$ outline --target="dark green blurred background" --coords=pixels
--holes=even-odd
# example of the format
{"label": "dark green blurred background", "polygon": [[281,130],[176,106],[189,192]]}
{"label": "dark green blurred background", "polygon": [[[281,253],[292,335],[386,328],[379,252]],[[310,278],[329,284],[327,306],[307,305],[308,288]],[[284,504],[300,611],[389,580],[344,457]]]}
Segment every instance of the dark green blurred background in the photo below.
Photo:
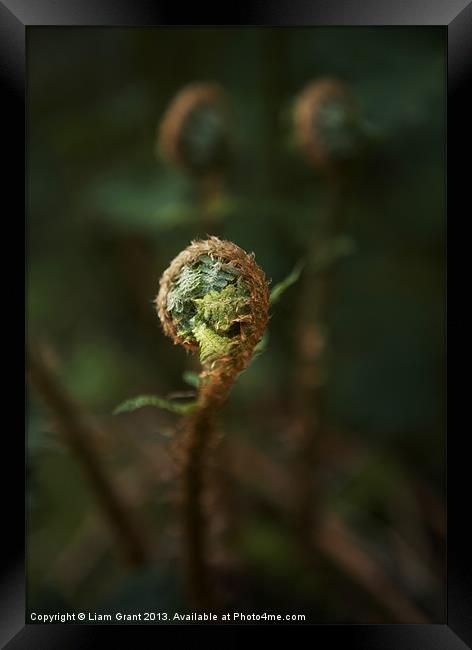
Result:
{"label": "dark green blurred background", "polygon": [[[181,87],[192,81],[218,81],[225,86],[233,105],[235,151],[226,198],[220,211],[219,234],[252,252],[273,283],[283,279],[304,254],[308,235],[326,210],[329,194],[325,178],[311,169],[294,145],[290,118],[293,99],[309,81],[330,75],[349,83],[371,137],[369,150],[352,174],[350,195],[343,207],[346,232],[356,241],[356,252],[340,262],[328,315],[329,339],[325,406],[327,427],[334,440],[317,468],[327,511],[337,513],[403,593],[430,621],[443,621],[444,547],[443,515],[444,447],[444,271],[445,225],[444,198],[445,34],[438,28],[28,28],[28,128],[27,319],[29,338],[48,344],[63,385],[85,409],[109,421],[114,407],[129,396],[188,390],[181,377],[190,360],[163,335],[152,305],[160,275],[172,258],[194,238],[205,235],[195,210],[196,181],[155,158],[155,130],[170,100]],[[94,498],[73,456],[54,433],[42,405],[32,393],[29,403],[28,450],[28,583],[30,609],[51,610],[184,607],[176,562],[175,523],[171,504],[172,480],[161,495],[157,484],[144,489],[157,492],[143,509],[162,536],[162,561],[139,573],[126,572],[113,552],[113,538],[87,563],[89,544],[80,535],[95,511]],[[238,488],[241,535],[235,554],[248,568],[252,611],[309,611],[311,622],[393,621],[392,614],[339,568],[325,561],[309,580],[303,572],[284,518],[254,490]],[[293,286],[273,311],[268,349],[240,378],[221,419],[228,436],[243,438],[289,471],[291,454],[290,431],[296,363],[295,319],[299,285]],[[137,445],[164,440],[177,417],[147,409],[121,418],[121,447],[106,452],[104,461],[117,470],[127,466],[140,479],[140,463],[127,457],[126,435]]]}

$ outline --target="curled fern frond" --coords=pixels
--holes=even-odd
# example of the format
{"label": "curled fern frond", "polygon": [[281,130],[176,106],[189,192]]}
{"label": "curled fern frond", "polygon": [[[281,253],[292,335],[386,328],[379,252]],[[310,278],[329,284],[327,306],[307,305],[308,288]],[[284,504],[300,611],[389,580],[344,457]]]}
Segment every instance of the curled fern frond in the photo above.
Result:
{"label": "curled fern frond", "polygon": [[200,175],[221,170],[227,165],[230,153],[229,103],[222,87],[215,83],[194,83],[186,86],[178,93],[169,106],[162,120],[158,131],[157,150],[167,161],[193,174]]}
{"label": "curled fern frond", "polygon": [[161,278],[159,293],[155,302],[164,331],[174,342],[198,353],[202,367],[200,378],[201,394],[217,401],[224,398],[237,375],[249,364],[256,345],[262,337],[268,320],[269,294],[268,284],[263,272],[256,263],[253,255],[248,254],[234,243],[211,237],[206,240],[194,242],[175,258]]}
{"label": "curled fern frond", "polygon": [[294,111],[294,125],[296,138],[300,147],[304,152],[309,161],[316,167],[321,169],[334,167],[354,157],[359,150],[361,133],[359,115],[357,107],[349,87],[337,79],[326,78],[310,83],[301,93],[296,101]]}

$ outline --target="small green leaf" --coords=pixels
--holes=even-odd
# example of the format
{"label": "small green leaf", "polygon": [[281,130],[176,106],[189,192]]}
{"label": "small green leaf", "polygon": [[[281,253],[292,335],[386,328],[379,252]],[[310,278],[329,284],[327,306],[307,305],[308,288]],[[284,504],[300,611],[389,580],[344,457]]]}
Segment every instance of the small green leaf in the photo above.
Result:
{"label": "small green leaf", "polygon": [[184,371],[183,376],[183,380],[189,385],[195,388],[198,388],[199,386],[200,381],[198,373],[191,371]]}
{"label": "small green leaf", "polygon": [[254,351],[252,359],[253,360],[267,349],[269,340],[269,334],[268,330],[266,330],[263,335],[261,339],[257,344],[254,349]]}
{"label": "small green leaf", "polygon": [[272,305],[279,301],[281,297],[289,287],[296,283],[299,279],[304,266],[305,266],[305,262],[301,259],[294,268],[286,278],[274,286],[270,294],[270,304]]}
{"label": "small green leaf", "polygon": [[158,396],[143,395],[127,400],[114,409],[113,414],[117,414],[125,412],[131,412],[143,407],[149,406],[153,406],[180,414],[186,414],[192,412],[197,404],[194,401],[185,403],[185,404],[170,400]]}
{"label": "small green leaf", "polygon": [[269,338],[269,333],[267,329],[263,335],[261,339],[257,344],[254,349],[253,354],[247,368],[241,372],[245,372],[259,356],[265,352],[268,346]]}

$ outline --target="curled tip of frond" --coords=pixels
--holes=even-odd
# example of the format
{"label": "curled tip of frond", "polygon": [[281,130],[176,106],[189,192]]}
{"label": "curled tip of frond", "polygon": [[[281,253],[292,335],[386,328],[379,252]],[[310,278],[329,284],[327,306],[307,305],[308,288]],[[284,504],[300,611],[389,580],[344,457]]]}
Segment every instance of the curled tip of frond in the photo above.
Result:
{"label": "curled tip of frond", "polygon": [[203,368],[202,377],[211,376],[212,385],[220,382],[223,390],[230,381],[249,364],[255,347],[263,335],[268,320],[269,290],[265,274],[257,264],[253,254],[249,254],[234,243],[212,236],[205,240],[194,241],[173,260],[161,277],[159,291],[155,304],[164,331],[174,342],[199,353]]}
{"label": "curled tip of frond", "polygon": [[[310,162],[317,168],[328,168],[339,162],[340,150],[343,146],[342,137],[352,140],[347,129],[355,121],[357,114],[357,108],[350,88],[338,79],[332,78],[323,78],[310,83],[305,87],[296,100],[293,114],[295,134],[299,145]],[[335,111],[339,112],[336,120]]]}
{"label": "curled tip of frond", "polygon": [[[166,111],[157,130],[156,152],[170,163],[193,173],[200,173],[224,164],[228,146],[227,142],[229,114],[229,102],[224,89],[220,84],[212,82],[196,82],[187,85],[176,94]],[[205,119],[204,111],[212,111],[211,115]]]}

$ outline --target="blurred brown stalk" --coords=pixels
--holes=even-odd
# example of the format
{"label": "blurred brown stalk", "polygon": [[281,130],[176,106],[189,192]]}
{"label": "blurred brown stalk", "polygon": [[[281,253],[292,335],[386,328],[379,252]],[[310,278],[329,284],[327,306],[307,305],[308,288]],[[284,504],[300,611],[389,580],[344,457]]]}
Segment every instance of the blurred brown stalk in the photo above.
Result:
{"label": "blurred brown stalk", "polygon": [[27,374],[29,381],[50,412],[64,440],[80,463],[96,497],[98,503],[109,525],[114,532],[127,562],[132,566],[141,566],[150,561],[152,544],[146,527],[115,480],[104,465],[97,447],[97,441],[100,437],[98,424],[91,418],[86,416],[72,400],[59,383],[39,350],[30,347],[27,353]]}

